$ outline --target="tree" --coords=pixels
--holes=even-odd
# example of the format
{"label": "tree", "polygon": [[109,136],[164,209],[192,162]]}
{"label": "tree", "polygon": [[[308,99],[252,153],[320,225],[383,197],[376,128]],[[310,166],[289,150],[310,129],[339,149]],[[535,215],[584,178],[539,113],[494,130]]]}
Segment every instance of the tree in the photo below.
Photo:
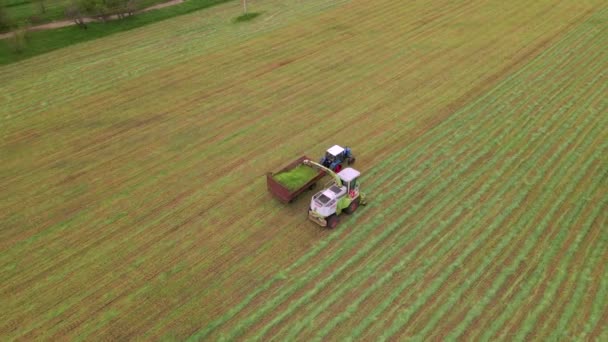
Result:
{"label": "tree", "polygon": [[18,53],[22,53],[25,49],[27,44],[27,26],[21,25],[14,29],[11,36],[8,41],[14,52]]}
{"label": "tree", "polygon": [[73,21],[81,27],[85,29],[87,28],[84,18],[87,16],[96,18],[104,22],[114,17],[122,20],[124,17],[133,15],[136,12],[137,4],[136,0],[75,0],[66,8],[65,13],[66,17]]}
{"label": "tree", "polygon": [[75,22],[75,24],[84,29],[87,29],[87,25],[84,16],[84,8],[83,4],[75,1],[72,1],[65,9],[64,13],[67,18]]}
{"label": "tree", "polygon": [[126,12],[128,16],[132,16],[137,11],[138,5],[138,0],[127,0],[126,7]]}

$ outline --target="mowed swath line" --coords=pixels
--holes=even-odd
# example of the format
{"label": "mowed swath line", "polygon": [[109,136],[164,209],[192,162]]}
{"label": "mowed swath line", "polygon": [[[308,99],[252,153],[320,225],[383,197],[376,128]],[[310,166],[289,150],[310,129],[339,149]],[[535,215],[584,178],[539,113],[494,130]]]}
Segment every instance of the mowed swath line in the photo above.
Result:
{"label": "mowed swath line", "polygon": [[[443,255],[443,253],[440,254],[438,250],[434,250],[433,247],[429,247],[428,250],[433,250],[433,254],[428,257],[430,259],[426,259],[423,255],[418,259],[425,259],[425,263],[416,268],[414,273],[407,272],[412,275],[401,280],[401,288],[405,289],[405,286],[411,285],[416,279],[420,280],[420,276],[427,272],[427,268],[431,266],[431,262],[437,261],[439,256]],[[389,270],[382,280],[389,279],[394,275],[402,272],[405,265],[412,261],[412,257],[404,257],[400,255],[398,256],[399,264],[394,268]],[[453,244],[457,242],[457,236],[462,236],[466,230],[459,230],[457,226],[456,230],[459,234],[450,236],[448,242],[444,242],[442,246],[446,246],[448,251],[453,248]],[[468,200],[462,204],[464,208],[470,206],[476,202],[483,193],[480,192],[471,197],[467,196]],[[336,317],[342,320],[351,315],[359,312],[355,311],[356,307],[352,304],[347,307],[347,312]],[[461,209],[458,209],[456,213],[450,217],[451,220],[441,221],[441,226],[452,225],[452,220],[460,217]],[[376,287],[382,285],[377,283],[373,283],[372,288],[367,288],[364,295],[369,295],[374,293],[379,289]],[[374,314],[370,317],[376,317],[383,316],[381,312],[377,313],[373,310]],[[424,221],[420,221],[420,225],[428,224],[429,216]],[[356,299],[356,305],[358,305],[366,298]],[[432,238],[434,238],[438,231],[434,230],[431,234]],[[359,327],[365,327],[365,324],[360,324],[355,331],[360,331]],[[328,325],[336,324],[333,319]],[[416,249],[422,248],[416,242]],[[489,182],[483,185],[485,189],[487,184],[494,184]],[[475,221],[468,221],[467,223],[470,225]],[[322,332],[329,331],[329,330],[323,328]],[[387,299],[386,303],[392,302]],[[386,291],[382,291],[379,293],[386,293]],[[496,180],[495,176],[492,182]],[[438,206],[433,206],[434,208],[438,208]],[[367,304],[365,307],[370,308]],[[488,204],[484,204],[485,208]]]}
{"label": "mowed swath line", "polygon": [[[452,321],[448,320],[442,321],[445,325],[449,327],[451,323],[457,325],[456,330],[458,334],[462,333],[473,320],[475,318],[479,316],[484,308],[493,297],[498,289],[504,284],[505,279],[513,273],[516,268],[510,267],[503,270],[495,279],[495,285],[493,284],[488,293],[481,298],[483,299],[474,304],[463,304],[464,309],[459,307],[457,311],[465,311],[461,316],[456,316]],[[499,260],[491,259],[501,255],[494,252],[490,254],[485,254],[482,263],[476,267],[476,273],[462,280],[451,278],[453,282],[458,284],[463,282],[467,285],[462,285],[449,295],[448,302],[452,304],[463,298],[476,298],[479,296],[468,296],[462,294],[472,285],[487,283],[478,279],[482,275],[481,271],[489,265],[502,262]],[[528,221],[524,220],[520,220],[519,226],[531,225],[532,218],[527,218]],[[515,256],[515,265],[519,264],[523,258],[523,254]],[[432,327],[426,326],[421,333],[427,333],[432,330]],[[540,230],[534,235],[537,240],[544,231]],[[440,303],[446,299],[434,297],[434,300]],[[454,323],[459,321],[465,316],[465,321],[458,325]],[[519,232],[525,232],[525,230],[512,228],[512,231]],[[500,241],[498,246],[504,247],[506,244]],[[433,314],[433,308],[426,309]],[[509,232],[509,238],[513,237],[512,232]],[[528,236],[528,240],[535,241]],[[435,323],[440,319],[436,317]],[[514,308],[518,303],[513,303]],[[548,224],[541,226],[546,228]],[[503,239],[507,240],[506,234]],[[449,293],[449,289],[444,291]],[[555,213],[556,207],[553,207]],[[520,242],[514,242],[515,245]]]}
{"label": "mowed swath line", "polygon": [[[554,262],[546,261],[550,265],[548,273],[541,272],[539,268],[532,268],[527,271],[530,276],[524,279],[527,286],[517,295],[521,297],[520,293],[531,293],[535,287],[545,288],[545,293],[540,297],[537,292],[533,297],[525,297],[526,305],[535,308],[527,315],[515,314],[511,320],[515,328],[523,324],[523,328],[518,331],[518,338],[523,338],[537,325],[538,319],[545,315],[541,315],[542,310],[549,311],[549,306],[553,307],[553,301],[547,298],[565,296],[565,292],[557,292],[565,274],[563,270],[569,264],[569,260],[577,250],[585,248],[578,247],[582,240],[591,238],[594,234],[576,235],[576,238],[570,237],[557,254]],[[589,102],[584,104],[589,116],[598,116],[601,120],[596,125],[601,128],[608,126],[607,116],[600,114],[608,111],[608,100],[604,95],[608,90],[608,75],[602,71],[608,69],[608,55],[604,48],[604,55],[598,58],[605,62],[595,69],[603,84],[598,86],[596,91],[600,94],[597,103]],[[601,169],[588,175],[588,181],[592,181],[592,183],[578,189],[584,189],[588,187],[606,190],[606,173]],[[601,198],[591,202],[589,196],[583,194],[575,197],[581,202],[586,203],[588,208],[596,206],[605,209],[606,205]],[[562,230],[572,227],[581,227],[590,228],[594,221],[579,221],[570,222],[564,226]],[[601,162],[606,152],[596,145],[587,150],[593,154],[587,158],[597,157]],[[576,148],[572,153],[588,153],[584,149]],[[604,142],[608,137],[604,129],[601,137]],[[603,43],[598,38],[598,50],[608,42]],[[605,158],[600,166],[606,166]],[[579,216],[585,219],[591,215]],[[578,131],[581,127],[572,127]],[[569,216],[574,220],[573,215]]]}
{"label": "mowed swath line", "polygon": [[[459,317],[463,317],[463,314],[457,314],[457,312],[463,311],[467,311],[468,307],[464,305],[460,305],[457,310],[450,310],[451,315],[456,319]],[[496,270],[491,272],[496,272],[500,273],[502,268],[502,262],[496,261],[492,267]],[[573,72],[571,77],[582,78],[582,81],[577,84],[584,84],[588,81],[583,77],[581,77],[581,73]],[[559,101],[554,106],[558,105],[558,109],[550,108],[545,109],[546,111],[551,112],[557,112],[558,115],[563,115],[563,110],[559,111]],[[571,93],[575,93],[571,90],[576,89],[576,84],[569,86],[574,88],[572,89],[561,90],[564,94]],[[440,316],[435,316],[436,314],[434,309],[430,307],[427,307],[427,310],[434,315],[436,320],[438,320]],[[491,245],[486,246],[486,248],[491,253],[495,247]],[[483,277],[485,277],[489,280],[495,279],[497,276],[487,275]],[[505,260],[510,260],[513,258],[508,256],[507,257],[508,253],[503,253]],[[465,297],[476,297],[476,294],[470,293],[465,295]],[[441,298],[434,297],[434,300],[439,303],[443,302]],[[588,107],[588,104],[578,104],[578,107]],[[458,286],[458,291],[463,291],[465,288],[462,286]],[[450,297],[453,301],[457,300],[458,296]],[[527,201],[531,203],[535,202],[528,197]],[[470,276],[466,277],[467,281],[471,281],[472,280]],[[457,279],[452,279],[452,282],[458,284]],[[512,246],[518,246],[520,243],[513,243]],[[426,325],[425,330],[429,331],[430,327]],[[595,75],[592,69],[591,71],[591,75]],[[599,60],[598,59],[596,54],[595,61]],[[598,97],[596,92],[595,99],[599,98]],[[485,280],[480,283],[486,283],[487,281]],[[529,183],[526,176],[526,183]],[[449,308],[444,308],[443,311],[447,310]],[[443,317],[441,321],[446,321]],[[446,294],[450,293],[449,289]],[[564,85],[563,81],[562,83],[557,83]],[[555,153],[555,151],[551,151],[551,153]],[[521,241],[526,241],[525,238]],[[479,305],[475,307],[479,308]],[[587,68],[583,70],[588,70]],[[546,102],[545,100],[541,102]],[[538,191],[533,191],[533,193]],[[552,175],[549,177],[553,177]],[[571,62],[574,63],[574,61]],[[569,148],[572,149],[572,147]]]}
{"label": "mowed swath line", "polygon": [[456,281],[456,283],[457,283],[457,282]]}
{"label": "mowed swath line", "polygon": [[[574,336],[581,337],[573,329],[569,327],[574,321],[574,314],[578,312],[580,307],[583,307],[582,303],[585,293],[589,293],[593,279],[593,270],[600,269],[603,262],[604,253],[608,248],[608,239],[605,238],[605,234],[601,234],[601,227],[605,227],[607,222],[605,215],[594,223],[599,227],[600,234],[585,250],[588,254],[583,255],[580,263],[573,265],[570,271],[573,276],[572,283],[570,286],[572,293],[563,300],[562,309],[549,314],[549,318],[546,319],[541,334],[547,336],[551,339],[556,339],[561,336]],[[576,266],[584,265],[584,269],[580,272],[576,272]],[[562,327],[568,327],[565,331]],[[605,271],[599,274],[606,274]],[[603,299],[599,298],[597,300],[601,301]],[[590,297],[595,298],[592,294]]]}
{"label": "mowed swath line", "polygon": [[[358,280],[356,279],[365,279],[365,277],[369,276],[365,270],[376,270],[378,266],[383,259],[376,255],[374,255],[369,258],[373,261],[368,264],[366,263],[363,270],[356,270],[345,276],[351,284],[337,284],[335,291],[330,288],[326,291],[330,292],[330,296],[324,298],[321,306],[315,307],[315,313],[320,313],[326,310],[325,309],[329,299],[339,299],[344,292],[352,291],[349,285],[356,284]],[[401,246],[390,243],[389,245],[391,250],[399,250]],[[295,333],[293,329],[287,328],[287,330],[290,330],[290,335]],[[297,321],[305,324],[309,320]],[[315,314],[311,314],[310,320],[315,316]],[[415,247],[420,249],[420,246]],[[394,273],[391,269],[391,274]],[[434,208],[438,208],[436,205]],[[299,326],[299,322],[297,326]]]}
{"label": "mowed swath line", "polygon": [[[513,289],[519,287],[519,283],[522,281],[521,274],[526,274],[524,270],[508,268],[511,269],[509,276],[509,281],[503,284],[497,283],[496,285],[492,285],[492,290],[494,294],[497,291],[513,295],[520,295],[517,293],[513,293]],[[484,321],[489,320],[488,317],[492,317],[496,314],[505,312],[502,310],[498,310],[502,307],[498,303],[498,308],[496,305],[492,306],[488,306],[488,310],[492,310],[481,317],[483,317]],[[543,243],[549,243],[545,241],[551,241],[552,245],[555,242],[551,239],[546,237],[548,233],[547,232],[539,242],[538,241],[539,246],[532,249],[532,253],[539,251],[546,251],[543,247]],[[529,265],[518,263],[519,267],[527,266],[532,268],[536,267],[536,263],[527,263]],[[516,310],[517,306],[516,302],[513,302],[513,305],[508,307],[509,310]],[[514,319],[513,315],[507,316],[502,315],[500,318],[512,320]],[[511,258],[506,257],[506,260],[513,260],[513,257],[520,261],[520,255],[511,256]],[[501,299],[491,299],[495,302],[500,303],[508,303]],[[553,219],[557,222],[564,222],[561,220]],[[454,318],[463,316],[457,316],[452,312]],[[481,310],[479,305],[476,309]],[[493,279],[492,277],[488,276],[488,279]],[[546,247],[547,253],[550,250]],[[534,258],[534,255],[531,255],[530,258]],[[519,250],[514,249],[514,253]],[[516,274],[517,278],[513,278]],[[552,227],[553,223],[549,226]],[[516,271],[517,270],[517,273],[512,273]],[[498,269],[496,272],[500,272]],[[507,272],[506,270],[501,272]],[[481,315],[478,312],[477,315]]]}
{"label": "mowed swath line", "polygon": [[[327,310],[325,310],[328,303],[329,298],[335,299],[340,298],[340,294],[349,291],[351,291],[350,287],[345,284],[343,285],[339,284],[335,285],[336,287],[335,291],[330,288],[325,290],[331,294],[330,296],[323,299],[323,305],[314,307],[316,313],[320,313]],[[350,281],[354,277],[361,276],[364,274],[363,270],[354,270],[344,277]],[[366,264],[364,269],[376,269],[375,265],[378,256],[370,253],[370,257],[368,257],[374,261],[370,264]],[[297,321],[296,326],[301,328],[301,326],[306,324],[307,320],[303,320],[296,318]],[[297,330],[296,328],[290,328],[290,325],[287,325],[285,329],[290,331],[290,334],[294,334]],[[392,249],[393,244],[389,244]],[[324,317],[319,318],[324,321]],[[434,208],[438,208],[435,204]],[[349,306],[349,310],[353,307]],[[328,310],[326,311],[330,312],[333,310]],[[313,316],[315,314],[310,314]]]}
{"label": "mowed swath line", "polygon": [[[606,335],[606,326],[601,322],[605,321],[606,311],[606,305],[605,304],[608,300],[608,282],[605,275],[608,274],[608,268],[605,262],[603,262],[604,268],[600,268],[598,273],[600,279],[596,297],[592,302],[589,316],[589,320],[584,323],[586,324],[575,326],[579,329],[584,326],[583,331],[579,334],[574,336],[579,336],[583,337],[588,336],[592,337],[597,336],[602,337]],[[604,260],[608,259],[608,253],[605,254]]]}
{"label": "mowed swath line", "polygon": [[[573,241],[569,246],[566,255],[557,255],[561,261],[555,276],[547,285],[540,303],[529,302],[524,304],[534,308],[530,314],[524,318],[518,317],[512,320],[517,323],[512,325],[517,331],[516,338],[520,339],[537,336],[533,331],[538,325],[541,313],[549,308],[553,304],[550,298],[563,293],[558,293],[558,288],[563,280],[567,273],[562,267],[566,266],[570,263],[577,249],[581,247],[581,244],[584,239],[595,241],[600,230],[591,231],[594,221],[598,219],[601,210],[605,210],[608,203],[604,196],[603,198],[596,196],[596,206],[594,211],[588,217],[585,222],[581,222],[580,215],[576,218],[579,220],[571,220],[567,223],[577,227],[583,227],[576,236]],[[533,281],[539,281],[536,283],[528,282],[529,285],[524,292],[531,292],[530,288],[538,287],[544,285],[540,283],[542,280],[539,269],[532,274]],[[598,187],[593,189],[602,189],[602,187]],[[577,273],[577,269],[572,272]],[[605,148],[602,152],[606,152]],[[549,261],[542,260],[549,263]]]}
{"label": "mowed swath line", "polygon": [[373,268],[373,267],[372,266],[372,268]]}
{"label": "mowed swath line", "polygon": [[[521,280],[524,284],[525,285],[524,289],[523,289],[518,292],[514,294],[516,296],[512,299],[517,302],[517,298],[521,299],[526,298],[526,302],[527,302],[531,299],[524,297],[521,295],[525,295],[526,291],[529,291],[531,286],[534,285],[533,280],[536,277],[532,277],[531,279],[526,278],[522,278],[522,280]],[[508,322],[515,322],[517,321],[516,317],[511,316],[507,316],[506,317],[504,313],[502,313],[498,320],[494,322],[495,325],[500,323],[498,322],[504,322],[504,320],[508,318],[510,321]],[[538,274],[535,272],[537,272],[539,268],[533,267],[532,267],[528,269],[530,270],[522,271],[522,273],[517,273],[520,274],[527,274],[528,272],[532,272],[532,270],[534,270],[534,274]],[[559,235],[559,236],[563,236],[564,232],[563,227],[562,229],[558,231]],[[560,245],[556,243],[555,244],[552,240],[551,244],[553,247],[554,243],[558,248]],[[545,259],[549,253],[545,253],[542,255]],[[538,250],[544,250],[541,245]],[[599,178],[600,182],[600,184],[602,183],[601,178]],[[605,103],[604,106],[599,108],[604,108],[605,110]],[[559,252],[555,249],[555,253]],[[556,259],[560,260],[562,258],[556,258]],[[568,228],[572,225],[567,225]],[[599,151],[602,151],[601,147]],[[519,326],[516,323],[515,326]],[[598,180],[597,176],[595,179]],[[600,89],[602,89],[601,86]]]}

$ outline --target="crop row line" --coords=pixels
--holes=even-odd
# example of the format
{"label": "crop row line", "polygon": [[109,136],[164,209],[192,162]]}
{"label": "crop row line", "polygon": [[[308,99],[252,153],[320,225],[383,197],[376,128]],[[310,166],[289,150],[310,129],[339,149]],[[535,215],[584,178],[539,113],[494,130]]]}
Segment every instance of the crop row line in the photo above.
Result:
{"label": "crop row line", "polygon": [[[562,283],[567,274],[566,269],[559,268],[557,276],[547,285],[547,289],[543,294],[543,300],[537,305],[533,307],[532,311],[527,314],[515,337],[516,340],[525,340],[529,333],[536,325],[540,313],[553,303],[554,297],[557,293],[558,286]],[[565,266],[569,264],[582,240],[588,234],[591,229],[593,221],[600,214],[600,210],[605,209],[608,202],[605,197],[596,207],[593,214],[588,218],[581,228],[576,236],[574,241],[570,246],[565,257],[561,260],[561,264]],[[523,288],[520,293],[529,294],[534,286],[541,281],[544,271],[541,265],[532,273],[531,278],[526,280],[526,287]],[[571,217],[568,224],[561,230],[565,234],[579,216],[582,211],[582,207],[588,204],[586,201],[580,201],[579,212]],[[550,262],[550,257],[555,253],[545,253],[543,260],[540,265],[546,264]],[[556,242],[552,246],[559,246]],[[520,296],[521,300],[525,300]],[[596,190],[600,188],[593,188]]]}
{"label": "crop row line", "polygon": [[[387,175],[387,177],[390,177],[392,175]],[[302,261],[303,263],[305,259],[301,259]],[[325,244],[327,244],[327,241],[328,240],[323,241],[326,242]],[[294,265],[297,266],[297,263]],[[380,168],[383,166],[378,167]]]}
{"label": "crop row line", "polygon": [[[512,313],[515,315],[511,315],[505,314],[503,312],[503,317],[504,315],[505,319],[510,318],[508,319],[513,319],[517,316],[516,313]],[[516,294],[521,298],[521,297],[525,291],[521,290],[520,293]],[[493,324],[497,324],[498,321],[504,318],[500,317],[499,320],[495,320],[494,319]],[[527,282],[531,280],[528,278],[524,278]],[[581,128],[580,127],[576,127],[577,131]],[[604,109],[607,107],[604,105],[602,109]],[[575,154],[579,154],[581,152],[575,152]],[[527,288],[525,289],[529,290],[531,289]],[[576,148],[579,149],[580,151],[580,148]],[[601,96],[600,94],[599,96]],[[528,285],[530,285],[529,283]],[[531,298],[530,300],[532,300]]]}
{"label": "crop row line", "polygon": [[[575,284],[575,288],[571,298],[568,301],[560,317],[556,318],[558,321],[556,326],[560,329],[553,329],[547,340],[554,341],[569,335],[565,327],[567,327],[574,315],[576,311],[581,304],[585,295],[589,288],[591,283],[594,279],[592,270],[600,268],[603,263],[602,260],[603,253],[607,250],[606,235],[601,233],[597,241],[597,245],[589,247],[591,251],[591,256],[586,259],[584,268],[580,273]],[[576,338],[585,339],[581,335]],[[606,225],[600,225],[601,227]],[[601,186],[597,188],[602,188]]]}
{"label": "crop row line", "polygon": [[[423,293],[418,296],[413,305],[399,313],[397,317],[387,331],[382,335],[382,339],[389,338],[400,330],[409,320],[416,311],[440,288],[442,284],[474,250],[493,234],[494,230],[510,215],[511,211],[519,206],[528,193],[523,191],[518,193],[516,197],[508,207],[499,216],[478,238],[474,244],[470,245],[449,265],[445,267],[446,271],[441,274]],[[472,285],[475,280],[491,262],[494,256],[498,255],[502,248],[508,245],[510,238],[501,241],[503,245],[495,249],[491,257],[486,258],[483,267],[477,267],[476,276],[468,278],[464,284]],[[510,237],[515,236],[517,231],[512,229]],[[539,172],[537,180],[543,175]],[[538,232],[542,232],[542,228],[538,228]],[[470,312],[477,312],[477,310],[473,310]],[[564,192],[561,197],[565,197]],[[455,335],[451,337],[456,337],[459,335]]]}
{"label": "crop row line", "polygon": [[[537,241],[542,235],[548,224],[550,219],[562,205],[563,201],[567,198],[564,194],[571,194],[574,189],[574,185],[578,184],[585,175],[582,171],[586,172],[595,160],[590,158],[582,169],[579,178],[574,178],[571,186],[563,192],[559,199],[551,205],[550,211],[536,228],[535,233],[530,237],[524,240],[526,241],[517,254],[513,263],[503,270],[496,279],[482,300],[474,306],[472,310],[468,312],[464,318],[448,337],[454,339],[464,332],[469,324],[477,317],[481,314],[484,309],[497,293],[498,289],[502,287],[509,276],[512,276],[526,256],[534,247]],[[512,316],[506,313],[512,313],[511,310],[520,309],[517,305],[520,301],[514,299],[503,314],[492,322],[502,322]],[[561,233],[556,238],[551,246],[557,248],[564,240],[566,236],[565,232]],[[484,331],[482,340],[486,340],[494,334],[495,329],[489,328]],[[529,218],[524,222],[518,224],[520,230],[524,228],[522,227],[535,216],[530,214],[525,216]],[[556,252],[553,248],[545,255]],[[560,170],[564,171],[565,167],[561,167]],[[557,181],[550,184],[557,184]],[[495,323],[493,326],[501,323]]]}
{"label": "crop row line", "polygon": [[[491,254],[487,256],[481,266],[477,267],[475,274],[471,275],[469,273],[463,281],[467,286],[459,285],[455,292],[451,292],[450,298],[443,301],[436,299],[443,304],[436,308],[433,315],[421,331],[416,335],[422,338],[432,331],[443,315],[452,310],[455,304],[469,288],[475,284],[482,275],[486,268],[496,261],[494,257],[506,255],[504,248],[518,244],[517,242],[511,243],[512,239],[519,236],[518,234],[524,229],[524,225],[529,224],[535,216],[529,210],[524,217],[519,217],[520,224],[512,229],[493,249]],[[541,175],[546,175],[551,164],[558,162],[559,158],[554,158],[546,162],[547,167],[543,168],[531,183],[533,184],[538,180],[542,179]],[[564,149],[571,145],[567,143],[561,146],[554,154],[555,157],[562,154]],[[505,185],[503,193],[513,188]],[[482,310],[481,306],[477,305],[475,310]],[[503,194],[495,196],[501,198]],[[592,127],[589,123],[586,127]],[[528,167],[529,171],[534,167]],[[453,284],[458,281],[452,280]],[[530,188],[530,184],[526,187]]]}
{"label": "crop row line", "polygon": [[[306,260],[304,259],[299,259],[302,260]],[[306,261],[302,261],[302,263],[304,262]],[[297,267],[297,264],[296,265]],[[288,269],[288,271],[289,271],[289,270]]]}
{"label": "crop row line", "polygon": [[[506,209],[499,214],[498,218],[488,227],[484,231],[476,240],[474,244],[468,245],[464,252],[460,254],[456,260],[450,266],[446,267],[448,271],[440,276],[439,280],[445,280],[458,266],[460,262],[459,260],[463,260],[488,238],[490,237],[492,232],[497,228],[502,221],[508,217],[511,211],[517,207],[517,203],[521,202],[527,193],[520,193],[518,199],[513,201]],[[388,337],[397,332],[409,319],[417,310],[416,308],[421,306],[434,294],[436,290],[440,288],[443,281],[436,281],[431,286],[427,287],[425,291],[418,297],[413,308],[409,307],[406,311],[400,313],[400,314],[391,327],[383,336]],[[534,154],[529,157],[528,160],[534,159],[534,155],[541,155],[550,148],[550,144],[546,143],[542,148],[536,150]],[[528,164],[526,169],[518,170],[517,174],[523,174],[534,166]],[[564,122],[562,128],[568,129],[568,123]],[[509,191],[512,187],[504,187],[503,192]],[[554,121],[558,118],[560,114],[553,114]],[[493,197],[497,199],[502,198],[502,194]],[[518,139],[512,139],[513,143]],[[519,158],[513,158],[515,161]],[[500,156],[495,157],[500,159]],[[512,179],[518,177],[511,177]]]}
{"label": "crop row line", "polygon": [[[553,116],[554,120],[553,121],[557,119],[558,119],[559,115],[555,114]],[[554,96],[557,96],[557,93],[547,92],[550,93],[554,94]],[[387,304],[393,303],[392,302],[392,301],[389,303],[388,301]],[[527,115],[525,115],[528,117],[531,117]],[[533,106],[532,108],[534,108]],[[513,157],[512,159],[514,159]],[[499,195],[498,197],[500,197]]]}
{"label": "crop row line", "polygon": [[[315,311],[311,314],[313,317],[324,310],[333,300],[337,300],[340,294],[350,290],[350,286],[341,285],[337,291],[333,292],[329,298],[326,298],[323,304],[316,307]],[[435,205],[426,218],[417,225],[423,226],[439,212],[441,212],[445,203],[454,202],[449,198],[445,197],[444,204]],[[357,305],[376,288],[376,283],[371,290],[366,291],[364,295],[357,299],[355,303],[351,304],[347,310],[349,314],[353,312]],[[487,183],[482,188],[482,190],[468,200],[467,203],[471,204],[478,200],[482,195],[489,188],[491,184]],[[376,269],[381,262],[385,262],[383,257],[375,256],[371,265],[366,265],[365,270]],[[347,277],[354,285],[360,277],[362,279],[366,274],[365,272],[353,272],[355,274]],[[328,325],[336,324],[343,319],[347,317],[344,313],[335,317]],[[453,215],[449,221],[442,221],[442,226],[449,224],[453,220],[457,218],[460,214],[459,212],[457,215]],[[307,321],[303,319],[296,323],[296,327],[300,327]],[[294,337],[293,334],[298,333],[298,328],[295,328],[287,338]],[[324,337],[323,331],[332,330],[327,328],[318,333],[317,337]],[[401,249],[401,244],[392,245],[397,250]],[[416,249],[421,249],[425,243],[418,244]],[[435,231],[431,235],[431,240],[439,232]],[[396,273],[398,270],[392,269],[389,274]],[[460,190],[466,189],[470,185],[466,184]],[[412,259],[407,257],[402,260]],[[497,175],[493,180],[497,180]],[[437,252],[435,256],[440,255]],[[386,279],[391,277],[382,277]],[[460,193],[458,190],[454,192]]]}
{"label": "crop row line", "polygon": [[[257,338],[262,337],[266,329],[262,329],[258,335],[257,334]],[[332,275],[334,275],[340,272],[333,272]],[[325,280],[329,279],[330,278],[325,278]],[[325,283],[325,281],[321,283],[321,284]],[[320,287],[320,284],[316,287],[315,287],[316,289],[319,285]],[[267,326],[268,329],[271,327]],[[398,248],[398,246],[394,246],[397,248]],[[345,287],[344,288],[345,290]]]}
{"label": "crop row line", "polygon": [[[535,203],[531,209],[526,211],[525,215],[531,218],[535,215],[534,214],[540,209]],[[539,170],[541,172],[545,172],[545,168],[546,169],[551,167],[549,162],[543,162],[543,169]],[[588,127],[588,125],[580,125],[576,132],[577,136],[582,134],[579,129],[581,129],[584,127]],[[524,182],[527,186],[534,184],[534,182],[525,178],[524,177]],[[567,107],[563,107],[557,112],[559,116],[563,114],[567,108]],[[506,188],[514,187],[516,184],[505,184]],[[445,312],[448,308],[442,309],[437,309],[437,312]],[[561,149],[561,148],[557,151],[553,151],[550,153],[558,153]],[[515,180],[515,178],[511,178],[512,181],[510,183]],[[518,243],[514,243],[513,246],[518,245]],[[500,255],[507,255],[504,252]],[[597,98],[597,92],[595,97],[593,98]],[[573,124],[569,124],[571,128]],[[588,105],[589,101],[584,106]],[[591,119],[589,119],[584,122],[587,122]],[[575,136],[571,136],[572,139]],[[463,290],[460,287],[459,290]],[[557,166],[554,167],[557,168]]]}

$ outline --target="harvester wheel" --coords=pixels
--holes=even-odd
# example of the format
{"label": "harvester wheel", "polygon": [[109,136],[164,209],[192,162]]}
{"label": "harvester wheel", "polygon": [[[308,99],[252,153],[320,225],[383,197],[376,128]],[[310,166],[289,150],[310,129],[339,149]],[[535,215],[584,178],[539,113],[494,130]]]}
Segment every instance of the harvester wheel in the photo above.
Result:
{"label": "harvester wheel", "polygon": [[360,202],[360,198],[356,198],[356,199],[352,201],[348,207],[344,210],[347,214],[351,214],[355,212],[359,206]]}
{"label": "harvester wheel", "polygon": [[308,189],[309,191],[314,189],[316,185],[316,183],[314,183],[310,185]]}
{"label": "harvester wheel", "polygon": [[339,221],[339,219],[337,215],[333,214],[326,219],[327,223],[327,228],[333,229],[334,228],[338,225]]}

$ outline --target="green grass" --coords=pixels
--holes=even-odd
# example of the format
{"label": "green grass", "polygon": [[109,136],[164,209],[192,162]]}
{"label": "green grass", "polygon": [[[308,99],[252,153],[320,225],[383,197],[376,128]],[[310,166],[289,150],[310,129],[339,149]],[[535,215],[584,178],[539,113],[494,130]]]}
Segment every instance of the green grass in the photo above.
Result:
{"label": "green grass", "polygon": [[14,53],[7,39],[0,40],[0,65],[4,65],[16,62],[75,44],[107,36],[116,33],[126,31],[147,25],[156,22],[203,9],[216,5],[227,2],[232,0],[190,0],[181,4],[139,14],[122,20],[112,21],[105,23],[89,23],[86,30],[73,26],[51,30],[34,32],[29,32],[27,36],[27,44],[25,50],[20,53]]}
{"label": "green grass", "polygon": [[307,183],[313,178],[317,175],[317,171],[310,167],[302,164],[290,170],[273,175],[274,179],[280,183],[285,186],[291,191],[296,190],[303,186]]}
{"label": "green grass", "polygon": [[44,2],[46,9],[45,13],[41,13],[39,5],[36,1],[26,0],[7,0],[4,4],[5,10],[11,22],[16,23],[21,23],[30,20],[32,16],[36,17],[39,22],[40,23],[63,19],[64,17],[64,7],[70,2],[67,0],[47,0]]}

